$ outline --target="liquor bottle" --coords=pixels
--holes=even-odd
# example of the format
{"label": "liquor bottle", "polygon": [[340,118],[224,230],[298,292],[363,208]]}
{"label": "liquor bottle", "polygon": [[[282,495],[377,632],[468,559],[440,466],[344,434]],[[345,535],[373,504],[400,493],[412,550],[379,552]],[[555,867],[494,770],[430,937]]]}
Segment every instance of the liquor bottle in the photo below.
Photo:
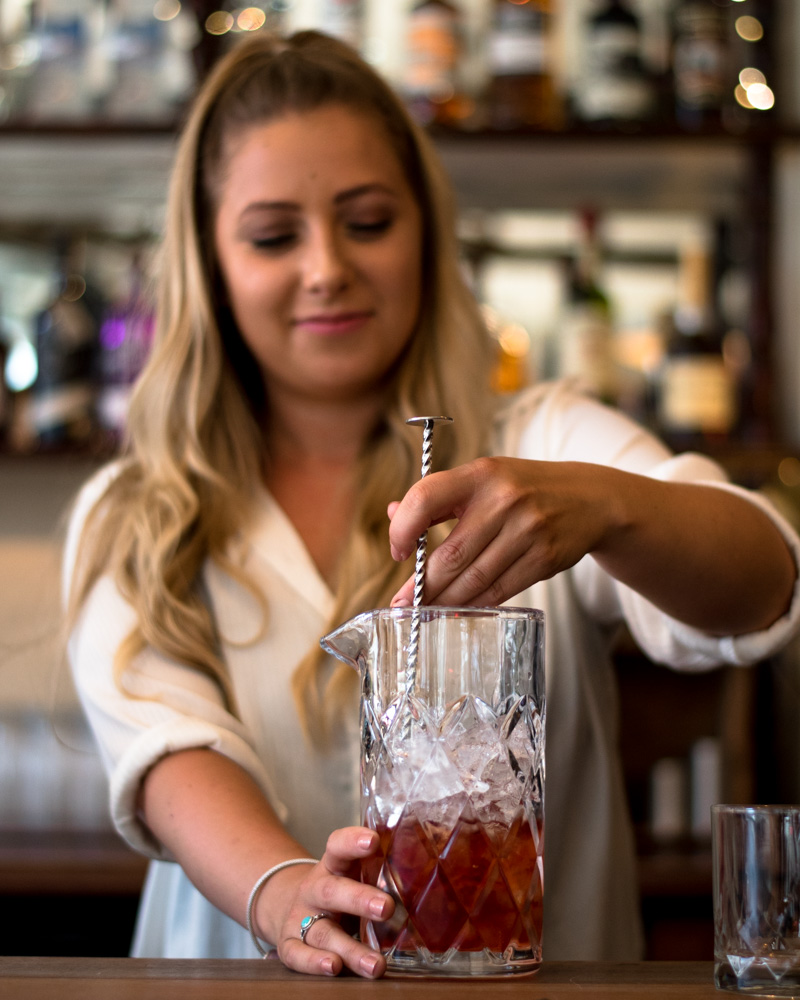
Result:
{"label": "liquor bottle", "polygon": [[0,330],[0,449],[5,444],[7,432],[11,424],[11,416],[12,406],[10,389],[6,380],[6,369],[9,353],[9,349]]}
{"label": "liquor bottle", "polygon": [[708,736],[698,739],[691,746],[689,758],[690,794],[691,806],[690,810],[691,832],[695,840],[706,841],[711,838],[711,805],[722,801],[722,751],[720,739]]}
{"label": "liquor bottle", "polygon": [[80,243],[74,242],[59,250],[59,288],[54,300],[35,318],[35,326],[38,373],[33,388],[32,420],[37,440],[44,447],[91,443],[96,431],[95,402],[95,365],[99,317],[102,309],[102,299],[87,282],[83,260],[84,248]]}
{"label": "liquor bottle", "polygon": [[21,116],[32,121],[61,121],[92,120],[102,99],[103,78],[98,79],[95,67],[99,54],[99,33],[102,28],[103,8],[91,0],[39,0],[31,6],[31,18],[26,59],[29,64],[23,107],[19,109]]}
{"label": "liquor bottle", "polygon": [[38,42],[35,34],[37,18],[35,0],[31,0],[27,7],[8,11],[4,6],[0,20],[0,37],[2,56],[0,63],[0,121],[4,122],[25,117],[32,102],[31,90],[33,73],[37,63]]}
{"label": "liquor bottle", "polygon": [[656,761],[650,772],[649,832],[656,842],[668,843],[679,840],[686,834],[688,823],[688,787],[689,779],[686,759],[675,757],[665,757]]}
{"label": "liquor bottle", "polygon": [[674,13],[673,25],[672,70],[676,121],[684,128],[695,130],[718,127],[723,123],[725,106],[733,97],[735,83],[730,54],[731,37],[729,11],[710,0],[679,0]]}
{"label": "liquor bottle", "polygon": [[619,385],[619,374],[614,355],[612,311],[609,297],[603,288],[600,273],[600,249],[597,237],[597,214],[588,208],[580,214],[580,233],[577,254],[565,260],[566,273],[565,278],[566,295],[565,308],[558,334],[558,373],[563,377],[572,377],[582,389],[609,403],[615,402]]}
{"label": "liquor bottle", "polygon": [[121,441],[125,431],[130,394],[150,352],[154,330],[154,315],[145,298],[142,288],[143,281],[140,258],[137,254],[132,261],[129,286],[125,293],[105,311],[99,330],[98,361],[97,365],[100,383],[97,406],[99,422],[114,444]]}
{"label": "liquor bottle", "polygon": [[486,97],[487,118],[490,125],[498,130],[530,127],[554,130],[564,126],[563,100],[556,82],[555,65],[555,0],[494,0],[488,47],[489,82]]}
{"label": "liquor bottle", "polygon": [[575,111],[578,118],[592,123],[621,122],[638,122],[651,118],[657,108],[654,82],[644,65],[642,47],[643,40],[640,19],[625,0],[604,0],[601,6],[585,20],[583,38],[581,67],[575,93]]}
{"label": "liquor bottle", "polygon": [[357,50],[361,50],[363,38],[364,0],[323,0],[319,17],[319,25],[321,30],[348,43]]}
{"label": "liquor bottle", "polygon": [[181,10],[167,21],[154,16],[152,0],[110,0],[106,14],[105,47],[110,55],[107,73],[110,80],[103,108],[105,118],[109,121],[171,123],[194,90],[196,74],[191,50],[199,38],[195,16],[190,10]]}
{"label": "liquor bottle", "polygon": [[499,394],[508,394],[517,392],[526,387],[531,382],[531,336],[522,324],[507,320],[486,304],[482,309],[488,332],[494,343],[494,361],[490,380],[493,391]]}
{"label": "liquor bottle", "polygon": [[401,87],[410,112],[416,120],[425,125],[434,124],[451,125],[460,123],[472,113],[472,107],[463,90],[460,71],[463,53],[464,36],[461,9],[448,0],[421,0],[408,12],[405,65]]}
{"label": "liquor bottle", "polygon": [[681,250],[678,301],[668,324],[665,352],[658,377],[657,415],[660,432],[668,442],[679,449],[706,447],[727,439],[735,427],[738,416],[737,389],[733,375],[723,355],[724,324],[720,321],[712,275],[711,256],[707,247],[698,241],[689,243]]}

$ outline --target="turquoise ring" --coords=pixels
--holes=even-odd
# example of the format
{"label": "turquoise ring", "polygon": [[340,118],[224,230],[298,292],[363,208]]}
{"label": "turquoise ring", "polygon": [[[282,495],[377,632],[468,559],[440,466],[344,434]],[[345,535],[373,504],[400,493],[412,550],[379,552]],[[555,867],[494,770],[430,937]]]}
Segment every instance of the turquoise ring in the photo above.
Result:
{"label": "turquoise ring", "polygon": [[315,923],[319,920],[331,916],[326,912],[322,911],[310,916],[308,916],[302,919],[300,926],[300,938],[305,944],[305,939],[308,932]]}

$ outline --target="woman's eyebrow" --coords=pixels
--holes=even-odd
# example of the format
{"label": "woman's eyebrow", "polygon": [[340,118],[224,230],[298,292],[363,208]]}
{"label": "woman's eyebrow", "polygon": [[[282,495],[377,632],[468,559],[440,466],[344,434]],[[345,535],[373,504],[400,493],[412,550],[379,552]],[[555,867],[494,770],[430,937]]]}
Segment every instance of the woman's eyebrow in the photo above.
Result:
{"label": "woman's eyebrow", "polygon": [[353,187],[337,194],[334,199],[334,203],[339,204],[358,197],[364,194],[376,193],[386,194],[393,197],[397,196],[395,191],[390,187],[379,182],[372,182]]}
{"label": "woman's eyebrow", "polygon": [[270,201],[260,200],[249,203],[245,206],[240,214],[240,218],[252,212],[269,210],[290,211],[299,211],[300,207],[299,203],[283,200]]}
{"label": "woman's eyebrow", "polygon": [[[391,188],[379,182],[373,182],[355,186],[338,193],[334,198],[334,203],[339,204],[355,199],[365,194],[376,193],[385,194],[396,198],[396,192]],[[300,203],[282,199],[280,200],[260,200],[249,203],[241,212],[241,216],[257,211],[301,211]]]}

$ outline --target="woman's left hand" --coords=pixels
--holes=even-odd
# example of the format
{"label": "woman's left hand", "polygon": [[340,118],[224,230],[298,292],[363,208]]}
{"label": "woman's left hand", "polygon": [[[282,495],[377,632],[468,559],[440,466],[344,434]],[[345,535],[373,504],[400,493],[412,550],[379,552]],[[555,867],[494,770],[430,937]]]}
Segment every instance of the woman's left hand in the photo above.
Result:
{"label": "woman's left hand", "polygon": [[[448,537],[428,556],[424,600],[428,604],[496,606],[538,581],[569,568],[600,544],[613,525],[613,490],[608,487],[615,470],[583,463],[534,461],[504,458],[481,458],[452,470],[431,474],[413,485],[401,502],[389,504],[391,553],[400,562],[413,554],[418,537],[431,526],[452,519],[459,521]],[[409,606],[413,597],[413,577],[396,593],[391,606]]]}
{"label": "woman's left hand", "polygon": [[[795,561],[778,528],[760,508],[742,496],[701,483],[667,481],[592,463],[482,458],[452,470],[431,474],[413,485],[401,502],[389,504],[391,553],[397,561],[413,554],[417,538],[432,525],[457,518],[453,532],[428,556],[424,600],[428,604],[497,606],[538,582],[569,568],[589,552],[606,572],[681,622],[716,635],[735,635],[766,628],[788,611],[796,579]],[[392,606],[412,605],[414,577],[405,582],[392,600]]]}

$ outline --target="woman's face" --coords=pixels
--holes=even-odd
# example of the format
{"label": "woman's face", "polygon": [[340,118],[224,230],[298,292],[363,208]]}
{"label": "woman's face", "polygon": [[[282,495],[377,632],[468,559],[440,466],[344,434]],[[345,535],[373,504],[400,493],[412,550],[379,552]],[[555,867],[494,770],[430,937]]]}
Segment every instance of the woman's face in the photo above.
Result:
{"label": "woman's face", "polygon": [[419,207],[386,135],[377,121],[336,103],[307,112],[295,113],[250,128],[232,143],[217,195],[215,247],[228,299],[241,335],[260,366],[269,397],[276,401],[281,393],[318,399],[342,399],[377,391],[408,343],[418,318],[421,294],[422,223]]}

